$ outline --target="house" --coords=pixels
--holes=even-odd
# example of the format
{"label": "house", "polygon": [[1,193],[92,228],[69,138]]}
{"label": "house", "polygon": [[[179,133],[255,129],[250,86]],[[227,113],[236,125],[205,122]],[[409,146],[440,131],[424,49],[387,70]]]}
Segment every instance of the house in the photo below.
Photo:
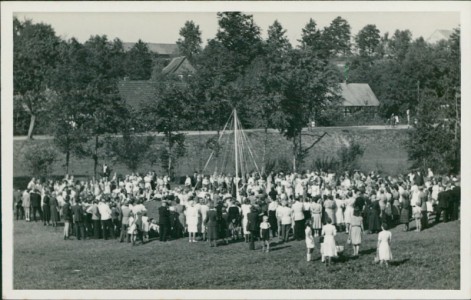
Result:
{"label": "house", "polygon": [[427,38],[426,42],[433,44],[437,43],[442,40],[448,40],[453,32],[454,31],[450,30],[438,29],[440,30],[435,30],[429,38]]}
{"label": "house", "polygon": [[[122,99],[133,109],[138,110],[141,108],[143,104],[151,102],[155,99],[156,91],[154,83],[154,79],[146,80],[130,80],[125,78],[118,83],[118,89]],[[196,71],[185,56],[180,56],[172,59],[167,66],[162,69],[162,75],[166,76],[175,75],[179,76],[181,79],[184,76],[190,76]]]}
{"label": "house", "polygon": [[180,76],[178,77],[183,78],[183,76],[190,76],[196,72],[194,68],[185,56],[179,56],[181,57],[176,57],[172,59],[168,65],[162,70],[162,74],[166,76],[171,75],[169,74]]}
{"label": "house", "polygon": [[[168,58],[178,53],[178,48],[176,44],[154,43],[146,43],[148,47],[150,52],[156,54],[160,57],[164,57]],[[135,43],[125,42],[123,42],[123,45],[124,51],[128,51],[133,47]]]}
{"label": "house", "polygon": [[340,84],[341,90],[342,104],[341,108],[345,116],[355,112],[362,111],[373,116],[375,115],[380,104],[377,98],[368,83],[347,83],[345,82]]}

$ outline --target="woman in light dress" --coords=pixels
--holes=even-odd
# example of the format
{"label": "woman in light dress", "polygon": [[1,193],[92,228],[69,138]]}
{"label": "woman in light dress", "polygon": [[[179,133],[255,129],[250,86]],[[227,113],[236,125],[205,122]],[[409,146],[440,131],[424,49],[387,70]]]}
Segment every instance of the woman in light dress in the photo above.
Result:
{"label": "woman in light dress", "polygon": [[250,201],[249,199],[245,199],[244,202],[245,203],[241,205],[242,219],[243,235],[244,233],[245,242],[249,242],[249,236],[250,232],[249,232],[247,227],[248,223],[248,215],[251,211],[251,206]]}
{"label": "woman in light dress", "polygon": [[324,195],[326,198],[323,204],[323,205],[325,209],[326,216],[325,217],[325,221],[327,224],[326,220],[329,219],[331,220],[331,224],[335,225],[336,224],[336,220],[335,211],[336,205],[332,195]]}
{"label": "woman in light dress", "polygon": [[326,266],[331,264],[331,258],[333,257],[337,257],[337,252],[335,238],[336,232],[337,234],[336,228],[333,224],[332,226],[332,220],[329,218],[327,218],[327,224],[323,226],[322,231],[322,235],[324,238],[323,244],[321,249],[322,255],[326,262]]}
{"label": "woman in light dress", "polygon": [[320,233],[322,226],[322,206],[319,202],[320,196],[315,196],[312,201],[310,206],[311,212],[312,228],[313,226],[314,236],[316,237],[320,235]]}
{"label": "woman in light dress", "polygon": [[392,235],[388,228],[387,224],[383,224],[382,226],[382,230],[378,235],[378,241],[377,248],[378,256],[381,266],[384,262],[388,267],[388,261],[392,260],[392,256],[391,247],[390,249]]}
{"label": "woman in light dress", "polygon": [[308,220],[305,225],[305,239],[307,252],[307,256],[306,259],[308,262],[312,260],[312,254],[315,247],[314,238],[312,234],[311,223],[311,222],[312,221]]}
{"label": "woman in light dress", "polygon": [[344,220],[346,228],[346,233],[349,233],[350,226],[351,220],[353,216],[354,208],[353,206],[355,201],[355,198],[352,191],[348,191],[347,195],[347,199],[345,201],[345,205]]}
{"label": "woman in light dress", "polygon": [[341,195],[337,193],[335,197],[335,212],[336,224],[339,231],[344,231],[344,222],[345,224],[344,218],[344,214],[345,200],[341,198]]}
{"label": "woman in light dress", "polygon": [[193,201],[189,201],[189,206],[186,210],[185,212],[186,216],[186,223],[188,228],[189,238],[189,243],[196,242],[195,236],[198,231],[199,212],[197,207],[195,206],[195,202],[192,200]]}
{"label": "woman in light dress", "polygon": [[353,215],[351,219],[349,234],[349,238],[353,248],[353,255],[354,257],[358,257],[359,253],[359,249],[362,239],[362,232],[364,232],[363,223],[363,218],[360,216],[355,216]]}

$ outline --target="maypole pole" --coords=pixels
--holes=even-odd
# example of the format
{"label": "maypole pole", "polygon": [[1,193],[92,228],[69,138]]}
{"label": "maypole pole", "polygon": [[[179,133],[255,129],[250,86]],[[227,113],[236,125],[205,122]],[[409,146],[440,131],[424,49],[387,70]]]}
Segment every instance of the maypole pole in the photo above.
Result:
{"label": "maypole pole", "polygon": [[238,150],[237,145],[238,147],[237,120],[237,113],[235,107],[233,111],[234,119],[234,137],[235,165],[235,174],[234,178],[236,189],[236,198],[239,202],[241,200],[239,200],[238,175]]}

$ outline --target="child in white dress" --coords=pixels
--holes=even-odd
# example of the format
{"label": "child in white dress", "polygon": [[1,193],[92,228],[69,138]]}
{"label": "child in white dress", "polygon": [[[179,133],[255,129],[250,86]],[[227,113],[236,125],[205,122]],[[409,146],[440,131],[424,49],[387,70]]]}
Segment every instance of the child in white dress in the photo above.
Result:
{"label": "child in white dress", "polygon": [[390,246],[391,242],[392,235],[388,228],[387,224],[383,224],[382,226],[382,230],[378,235],[378,240],[377,249],[378,257],[381,266],[384,262],[387,267],[388,265],[388,261],[392,260],[392,254]]}
{"label": "child in white dress", "polygon": [[309,220],[307,221],[306,222],[305,235],[305,239],[307,252],[307,256],[306,258],[308,262],[311,261],[312,257],[312,254],[315,247],[314,239],[311,227],[311,221]]}
{"label": "child in white dress", "polygon": [[131,237],[132,245],[135,245],[136,240],[137,236],[137,226],[135,217],[131,214],[131,215],[129,218],[128,225],[129,223],[128,230],[128,235],[132,236]]}
{"label": "child in white dress", "polygon": [[149,241],[149,229],[150,225],[148,216],[146,211],[143,212],[142,221],[142,230],[143,240],[143,244]]}

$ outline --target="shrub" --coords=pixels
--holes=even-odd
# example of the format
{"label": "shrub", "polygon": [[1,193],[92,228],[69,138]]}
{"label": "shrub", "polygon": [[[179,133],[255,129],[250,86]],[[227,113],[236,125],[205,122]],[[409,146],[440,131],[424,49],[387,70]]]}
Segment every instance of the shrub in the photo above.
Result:
{"label": "shrub", "polygon": [[45,177],[49,176],[52,172],[52,167],[57,158],[58,153],[54,147],[50,145],[40,144],[33,144],[23,148],[21,157],[24,165],[26,169],[30,171],[32,176],[39,177]]}

